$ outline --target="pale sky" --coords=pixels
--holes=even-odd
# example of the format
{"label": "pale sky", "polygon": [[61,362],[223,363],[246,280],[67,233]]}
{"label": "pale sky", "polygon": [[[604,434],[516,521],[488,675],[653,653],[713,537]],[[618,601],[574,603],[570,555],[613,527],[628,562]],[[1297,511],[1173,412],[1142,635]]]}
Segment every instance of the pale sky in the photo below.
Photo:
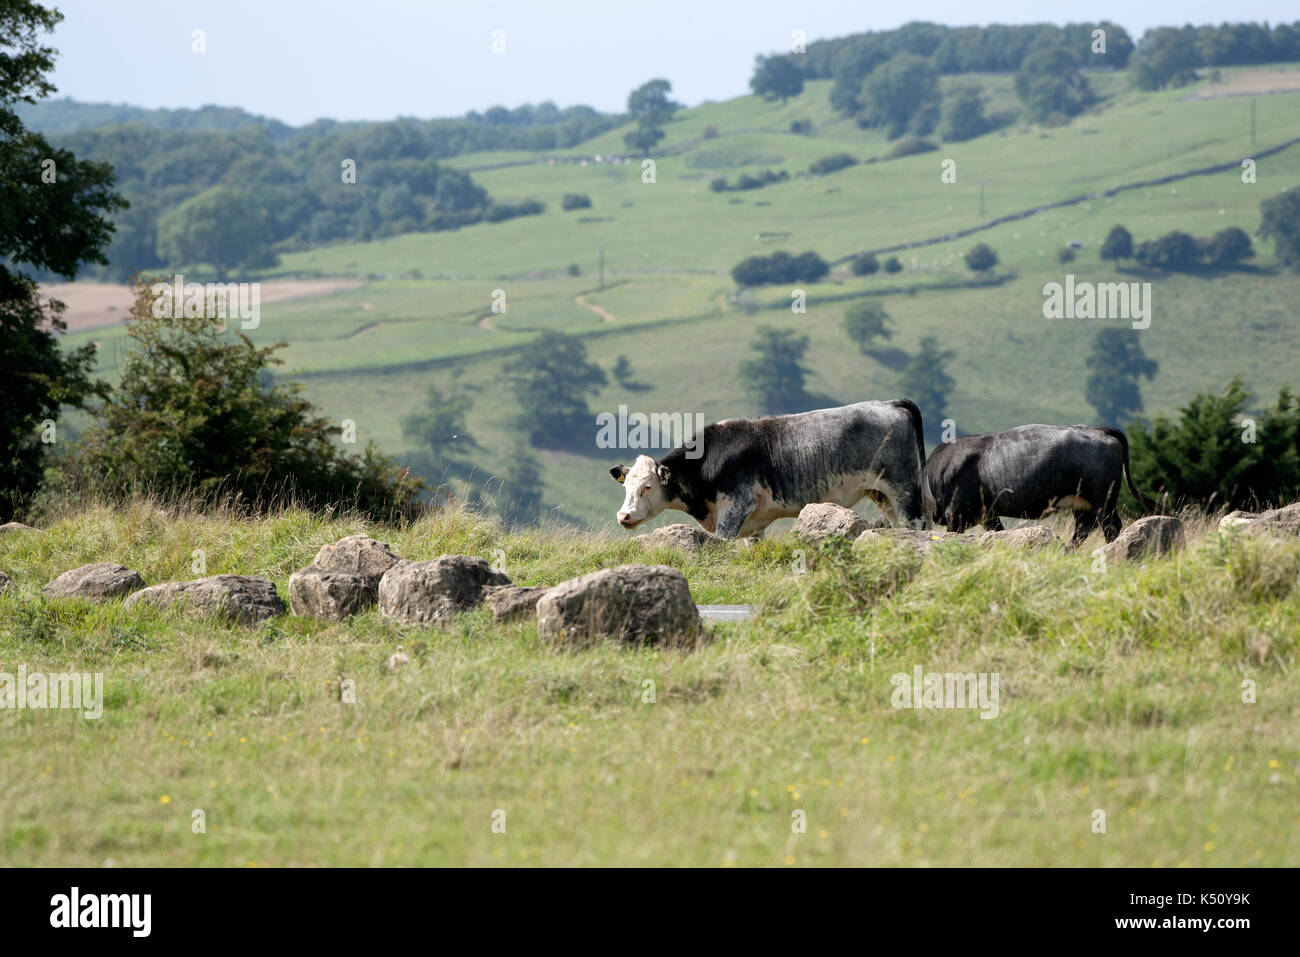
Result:
{"label": "pale sky", "polygon": [[[1049,5],[1021,0],[988,0],[979,4],[926,0],[887,4],[846,0],[308,0],[44,0],[66,16],[49,41],[60,53],[53,79],[61,97],[151,107],[237,106],[297,125],[319,118],[388,119],[397,116],[444,117],[493,106],[552,100],[562,107],[581,102],[609,112],[623,110],[629,90],[659,75],[672,81],[675,98],[688,105],[745,94],[756,52],[787,52],[793,29],[803,29],[809,41],[926,20],[948,24],[1114,21],[1138,38],[1148,26],[1300,19],[1295,0],[1105,2],[1065,0]],[[207,53],[191,52],[193,30],[205,30]],[[491,51],[494,30],[504,30],[505,53]]]}

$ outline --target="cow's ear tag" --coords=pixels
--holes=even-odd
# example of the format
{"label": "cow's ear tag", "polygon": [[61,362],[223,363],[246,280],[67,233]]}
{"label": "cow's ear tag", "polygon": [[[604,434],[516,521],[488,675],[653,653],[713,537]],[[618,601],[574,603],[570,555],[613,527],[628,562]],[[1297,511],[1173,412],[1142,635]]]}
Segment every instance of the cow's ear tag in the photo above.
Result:
{"label": "cow's ear tag", "polygon": [[624,466],[620,465],[620,466],[611,467],[609,471],[612,477],[621,484],[625,483],[625,479],[628,469]]}

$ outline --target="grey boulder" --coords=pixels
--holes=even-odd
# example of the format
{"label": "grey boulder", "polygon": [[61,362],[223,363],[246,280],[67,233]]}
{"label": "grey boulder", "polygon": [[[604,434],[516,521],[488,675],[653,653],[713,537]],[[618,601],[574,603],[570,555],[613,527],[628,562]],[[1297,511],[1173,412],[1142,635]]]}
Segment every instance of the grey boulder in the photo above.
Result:
{"label": "grey boulder", "polygon": [[418,625],[447,623],[456,614],[476,607],[483,601],[485,587],[512,584],[507,576],[492,570],[486,560],[478,556],[445,555],[435,560],[418,562],[402,561],[392,567],[384,575],[378,587],[378,601],[381,614],[405,624]]}
{"label": "grey boulder", "polygon": [[127,595],[145,586],[145,582],[138,573],[120,564],[104,562],[89,564],[64,572],[44,587],[44,593],[51,598],[74,598],[97,602]]}
{"label": "grey boulder", "polygon": [[979,541],[982,545],[1005,543],[1024,548],[1039,548],[1062,544],[1060,539],[1047,526],[1034,524],[1021,526],[1012,529],[1000,531],[987,531],[980,536]]}
{"label": "grey boulder", "polygon": [[330,620],[342,620],[366,610],[378,601],[379,584],[383,576],[403,559],[393,553],[389,545],[374,540],[362,533],[344,538],[321,548],[310,566],[294,573],[289,580],[289,594],[290,608],[294,614]]}
{"label": "grey boulder", "polygon": [[1261,531],[1294,535],[1300,535],[1300,501],[1280,508],[1268,510],[1261,513],[1253,513],[1239,510],[1232,512],[1220,519],[1219,526],[1221,530]]}
{"label": "grey boulder", "polygon": [[707,546],[722,541],[699,527],[681,523],[661,527],[645,535],[636,536],[634,540],[647,548],[663,547],[679,549],[694,554]]}
{"label": "grey boulder", "polygon": [[499,623],[535,616],[537,604],[551,589],[543,587],[523,587],[511,585],[488,587],[485,594],[485,602],[492,611],[494,620]]}
{"label": "grey boulder", "polygon": [[825,503],[816,503],[805,506],[800,512],[791,530],[791,534],[800,536],[814,543],[819,543],[829,537],[838,536],[854,540],[870,527],[869,523],[854,511],[835,504]]}
{"label": "grey boulder", "polygon": [[631,644],[673,643],[694,638],[698,634],[700,618],[685,576],[675,569],[666,566],[627,565],[590,573],[554,586],[537,604],[538,628],[542,636],[563,642],[580,644],[607,637]]}
{"label": "grey boulder", "polygon": [[1147,516],[1137,520],[1122,531],[1116,539],[1099,549],[1107,561],[1124,562],[1162,555],[1183,546],[1185,541],[1183,522],[1174,516]]}
{"label": "grey boulder", "polygon": [[329,571],[313,565],[291,574],[288,584],[290,610],[296,615],[338,621],[363,612],[376,603],[378,598],[378,584],[359,574]]}
{"label": "grey boulder", "polygon": [[126,605],[146,604],[157,607],[179,605],[201,614],[219,615],[242,624],[253,624],[284,613],[284,607],[272,581],[260,577],[232,575],[216,575],[194,580],[165,583],[149,587],[135,593],[128,598]]}
{"label": "grey boulder", "polygon": [[388,544],[379,542],[362,533],[343,538],[337,542],[322,547],[310,566],[329,572],[352,574],[363,577],[377,589],[379,582],[387,571],[403,560],[393,552]]}

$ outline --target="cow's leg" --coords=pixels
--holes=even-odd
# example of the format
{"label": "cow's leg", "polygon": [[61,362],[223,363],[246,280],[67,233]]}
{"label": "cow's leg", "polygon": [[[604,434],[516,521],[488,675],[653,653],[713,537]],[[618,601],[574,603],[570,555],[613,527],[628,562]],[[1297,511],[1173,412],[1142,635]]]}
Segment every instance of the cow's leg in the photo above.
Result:
{"label": "cow's leg", "polygon": [[1107,490],[1105,497],[1097,513],[1105,537],[1106,543],[1112,542],[1119,534],[1122,524],[1117,508],[1118,504],[1118,490],[1113,487]]}
{"label": "cow's leg", "polygon": [[1072,547],[1080,547],[1097,526],[1097,513],[1092,510],[1074,510],[1074,531],[1071,543]]}
{"label": "cow's leg", "polygon": [[895,515],[892,505],[887,497],[881,492],[872,488],[864,490],[863,497],[867,498],[880,511],[886,522],[892,525],[896,524]]}
{"label": "cow's leg", "polygon": [[886,477],[882,474],[873,478],[867,493],[882,511],[892,527],[928,528],[920,486],[913,476],[906,475]]}
{"label": "cow's leg", "polygon": [[916,529],[924,529],[928,526],[919,489],[909,485],[901,489],[890,489],[891,495],[888,499],[891,525],[903,525]]}
{"label": "cow's leg", "polygon": [[988,531],[1000,532],[1005,530],[998,515],[991,515],[984,522],[984,528]]}
{"label": "cow's leg", "polygon": [[956,534],[964,533],[973,526],[980,524],[983,518],[983,512],[979,504],[969,496],[956,495],[950,502],[947,511],[947,521],[946,526],[949,531]]}
{"label": "cow's leg", "polygon": [[754,511],[756,497],[751,493],[743,493],[733,496],[719,496],[717,505],[718,513],[715,535],[719,538],[728,540],[737,538],[748,519]]}
{"label": "cow's leg", "polygon": [[900,518],[900,514],[893,500],[887,496],[880,494],[877,499],[876,503],[886,520],[891,527],[900,527],[903,523]]}

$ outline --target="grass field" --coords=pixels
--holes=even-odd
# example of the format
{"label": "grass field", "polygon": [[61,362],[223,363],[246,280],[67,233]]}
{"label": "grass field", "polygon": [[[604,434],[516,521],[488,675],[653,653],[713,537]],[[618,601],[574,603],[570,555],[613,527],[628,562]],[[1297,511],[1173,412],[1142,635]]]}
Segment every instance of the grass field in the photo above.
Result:
{"label": "grass field", "polygon": [[[1032,421],[1082,422],[1095,415],[1084,399],[1084,362],[1093,334],[1105,321],[1043,319],[1043,286],[1073,273],[1080,281],[1151,281],[1155,316],[1140,341],[1160,372],[1142,387],[1147,413],[1170,411],[1241,372],[1263,405],[1295,377],[1295,343],[1300,341],[1300,277],[1276,271],[1272,247],[1259,245],[1251,269],[1207,277],[1149,274],[1101,263],[1096,249],[1110,227],[1121,222],[1141,241],[1177,228],[1204,237],[1230,225],[1256,232],[1261,201],[1300,184],[1300,145],[1258,160],[1258,183],[1245,185],[1236,169],[1116,194],[1000,225],[966,239],[900,252],[904,272],[855,279],[843,267],[807,289],[808,313],[791,314],[789,288],[759,291],[752,316],[736,308],[729,271],[742,257],[778,249],[817,251],[827,258],[953,232],[1014,211],[1249,155],[1249,102],[1243,98],[1182,100],[1188,93],[1215,95],[1269,71],[1226,71],[1226,82],[1146,95],[1129,89],[1120,74],[1093,75],[1103,103],[1063,128],[1020,125],[932,152],[740,193],[711,193],[709,178],[766,168],[799,173],[818,157],[845,150],[864,160],[888,151],[883,135],[835,118],[827,102],[829,83],[815,82],[785,105],[746,97],[687,110],[670,126],[653,184],[643,183],[641,165],[537,163],[474,173],[496,198],[546,200],[547,213],[503,223],[288,254],[273,276],[358,276],[365,285],[327,297],[266,304],[256,342],[287,341],[286,372],[303,373],[309,395],[332,419],[356,421],[360,443],[372,439],[399,458],[409,447],[399,425],[433,383],[447,390],[453,378],[480,387],[468,426],[481,447],[470,458],[478,476],[502,474],[513,448],[514,398],[502,388],[501,365],[545,329],[582,335],[593,358],[607,370],[624,354],[647,389],[633,393],[612,384],[590,399],[593,412],[629,409],[701,412],[707,421],[760,411],[738,382],[737,367],[760,323],[798,330],[810,336],[808,392],[830,404],[897,395],[898,370],[927,334],[955,354],[949,368],[957,385],[946,410],[922,409],[928,419],[951,416],[963,432],[991,430]],[[568,519],[606,528],[619,497],[606,476],[610,455],[543,453],[546,501]],[[859,355],[840,329],[845,309],[859,297],[880,297],[895,323],[888,351]],[[1256,142],[1261,149],[1300,135],[1300,93],[1282,93],[1257,99]],[[124,332],[112,327],[69,336],[68,343],[99,342],[102,374],[112,380],[123,358]],[[960,255],[976,241],[988,242],[999,254],[999,285],[975,284]],[[944,80],[983,84],[992,112],[1016,106],[1009,75]],[[620,129],[569,153],[588,157],[622,153]],[[558,200],[566,192],[588,193],[594,208],[563,213]],[[479,154],[455,160],[467,169],[529,156]],[[1055,255],[1071,239],[1083,243],[1074,262],[1062,265]],[[793,119],[811,119],[819,129],[812,137],[787,132]],[[957,183],[940,183],[940,162],[957,163]],[[491,312],[497,290],[507,297],[504,315]],[[607,287],[600,289],[596,266],[603,249]]]}
{"label": "grass field", "polygon": [[[137,502],[126,508],[73,505],[38,532],[0,534],[0,564],[14,579],[0,603],[0,658],[6,670],[103,672],[106,698],[101,720],[55,711],[0,711],[6,778],[0,793],[0,865],[251,865],[508,864],[1294,866],[1299,863],[1300,677],[1295,665],[1300,616],[1300,542],[1219,536],[1194,519],[1187,549],[1139,567],[1094,568],[1089,546],[1074,554],[948,545],[923,561],[893,542],[855,552],[798,555],[790,537],[722,548],[695,559],[602,536],[540,529],[516,535],[459,510],[434,514],[405,529],[372,528],[355,519],[289,511],[258,519]],[[449,630],[399,628],[371,612],[339,625],[288,616],[254,629],[145,609],[46,602],[38,590],[63,569],[107,559],[135,567],[149,583],[190,577],[194,549],[206,551],[208,573],[265,574],[286,594],[287,578],[325,543],[365,530],[410,559],[503,551],[505,571],[519,584],[550,584],[593,569],[647,559],[681,568],[697,602],[751,602],[754,620],[714,626],[697,648],[559,650],[540,640],[533,625],[494,626],[485,610],[462,615]],[[975,710],[904,710],[891,707],[892,674],[925,671],[997,673],[1001,687],[997,717],[983,720]],[[400,643],[411,664],[393,671],[385,663]],[[340,702],[342,680],[355,681],[356,703]],[[806,833],[792,833],[796,811],[805,814]],[[1247,678],[1257,691],[1255,704],[1242,701]],[[495,812],[504,812],[505,834],[492,831]],[[193,832],[194,811],[203,811],[206,831]]]}

